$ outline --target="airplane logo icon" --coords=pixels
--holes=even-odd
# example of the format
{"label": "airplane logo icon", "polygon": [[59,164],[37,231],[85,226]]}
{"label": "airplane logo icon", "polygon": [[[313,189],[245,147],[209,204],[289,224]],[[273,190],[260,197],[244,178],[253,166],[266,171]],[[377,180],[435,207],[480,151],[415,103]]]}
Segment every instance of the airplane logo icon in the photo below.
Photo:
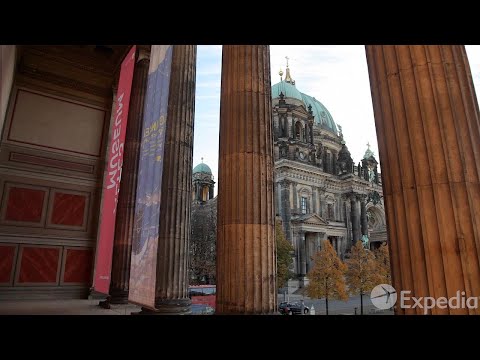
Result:
{"label": "airplane logo icon", "polygon": [[395,289],[391,285],[385,284],[381,284],[374,287],[372,291],[370,297],[373,305],[380,309],[384,309],[383,310],[391,308],[397,301],[397,293]]}

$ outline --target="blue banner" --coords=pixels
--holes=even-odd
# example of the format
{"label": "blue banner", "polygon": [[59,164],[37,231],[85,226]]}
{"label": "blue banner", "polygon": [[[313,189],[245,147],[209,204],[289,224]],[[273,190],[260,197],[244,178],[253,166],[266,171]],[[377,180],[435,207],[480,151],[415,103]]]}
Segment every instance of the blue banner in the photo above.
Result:
{"label": "blue banner", "polygon": [[130,279],[129,286],[129,301],[148,308],[155,309],[155,295],[158,241],[159,237],[159,228],[161,195],[164,151],[171,67],[173,47],[172,45],[153,45],[151,51],[147,90],[144,108],[143,129],[140,152],[137,186],[134,235],[132,247]]}

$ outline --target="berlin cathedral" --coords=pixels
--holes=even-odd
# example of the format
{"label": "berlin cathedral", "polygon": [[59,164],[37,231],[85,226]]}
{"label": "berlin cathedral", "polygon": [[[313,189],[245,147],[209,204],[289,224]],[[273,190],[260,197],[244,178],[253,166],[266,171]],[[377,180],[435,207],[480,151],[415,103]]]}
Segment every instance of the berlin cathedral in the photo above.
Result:
{"label": "berlin cathedral", "polygon": [[[300,288],[305,284],[307,271],[313,266],[312,258],[323,240],[329,240],[341,259],[348,257],[350,248],[356,241],[361,240],[367,248],[374,249],[387,240],[387,236],[381,179],[378,163],[368,144],[363,158],[357,163],[353,159],[343,138],[342,130],[325,106],[315,98],[298,90],[287,65],[284,80],[283,71],[279,73],[281,81],[272,86],[273,123],[275,168],[275,209],[277,220],[281,222],[285,234],[294,249],[292,272],[296,275],[292,285]],[[193,193],[191,247],[191,282],[214,282],[215,250],[216,229],[216,199],[213,195],[214,183],[211,170],[203,161],[193,169]],[[204,270],[199,269],[201,263]]]}

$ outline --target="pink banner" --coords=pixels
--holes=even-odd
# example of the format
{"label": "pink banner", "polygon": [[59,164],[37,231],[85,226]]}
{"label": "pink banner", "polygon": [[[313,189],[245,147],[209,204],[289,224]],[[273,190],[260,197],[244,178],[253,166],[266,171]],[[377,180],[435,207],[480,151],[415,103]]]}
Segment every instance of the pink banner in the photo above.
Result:
{"label": "pink banner", "polygon": [[95,267],[95,272],[93,284],[94,290],[101,293],[107,294],[109,293],[116,215],[116,211],[121,178],[123,159],[123,151],[127,125],[129,105],[135,62],[135,58],[136,46],[133,46],[129,53],[122,62],[118,87],[115,103],[110,132],[110,139],[107,156],[107,164],[104,177],[103,190],[103,198],[100,213],[100,225],[98,234]]}

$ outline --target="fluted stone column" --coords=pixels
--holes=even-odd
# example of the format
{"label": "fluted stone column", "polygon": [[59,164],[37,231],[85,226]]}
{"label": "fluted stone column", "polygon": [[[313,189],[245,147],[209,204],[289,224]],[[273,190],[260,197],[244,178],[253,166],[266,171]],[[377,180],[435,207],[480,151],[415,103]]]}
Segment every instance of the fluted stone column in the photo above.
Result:
{"label": "fluted stone column", "polygon": [[350,193],[351,209],[351,214],[352,230],[352,234],[353,238],[352,241],[352,245],[357,244],[355,243],[361,239],[361,237],[360,226],[358,209],[357,202],[357,198],[356,194],[352,193],[351,195]]}
{"label": "fluted stone column", "polygon": [[292,210],[293,208],[293,214],[299,214],[301,210],[300,207],[298,203],[298,198],[297,183],[295,182],[292,183],[293,199],[293,205]]}
{"label": "fluted stone column", "polygon": [[139,158],[140,144],[142,132],[143,110],[147,84],[149,64],[148,52],[139,49],[135,66],[133,77],[128,118],[124,148],[124,154],[122,170],[122,176],[117,208],[112,264],[110,291],[110,297],[109,301],[112,303],[128,303],[128,298],[130,271],[130,262],[134,224],[136,191],[137,183],[137,174]]}
{"label": "fluted stone column", "polygon": [[366,197],[365,195],[361,195],[360,200],[360,209],[361,213],[360,214],[361,230],[361,234],[364,235],[368,235],[368,225],[366,207]]}
{"label": "fluted stone column", "polygon": [[305,276],[306,274],[306,262],[307,264],[306,257],[306,235],[304,231],[300,231],[298,234],[298,238],[299,244],[298,242],[299,256],[299,272],[301,276]]}
{"label": "fluted stone column", "polygon": [[[464,45],[422,46],[367,46],[366,48],[382,172],[385,205],[391,256],[393,284],[397,291],[409,290],[414,297],[426,296],[451,298],[456,296],[458,292],[466,298],[480,296],[480,123],[478,106],[468,61]],[[480,309],[441,309],[437,307],[430,311],[434,314],[480,314]],[[397,305],[397,314],[423,313],[424,309],[402,309]]]}
{"label": "fluted stone column", "polygon": [[172,314],[189,314],[191,301],[188,297],[188,272],[190,227],[192,192],[193,129],[194,121],[195,94],[196,58],[196,45],[174,45],[173,49],[168,104],[163,166],[162,191],[159,225],[159,237],[157,255],[157,272],[155,296],[155,312],[143,308],[141,313]]}
{"label": "fluted stone column", "polygon": [[281,208],[280,206],[282,220],[285,233],[287,240],[291,241],[290,223],[291,215],[290,192],[290,186],[291,182],[287,180],[284,180],[280,183],[281,187],[281,191],[280,195],[281,201]]}
{"label": "fluted stone column", "polygon": [[217,239],[217,297],[216,312],[222,314],[267,314],[276,312],[276,296],[275,275],[276,271],[273,185],[273,148],[270,67],[270,54],[268,46],[223,46],[220,124],[218,214]]}

